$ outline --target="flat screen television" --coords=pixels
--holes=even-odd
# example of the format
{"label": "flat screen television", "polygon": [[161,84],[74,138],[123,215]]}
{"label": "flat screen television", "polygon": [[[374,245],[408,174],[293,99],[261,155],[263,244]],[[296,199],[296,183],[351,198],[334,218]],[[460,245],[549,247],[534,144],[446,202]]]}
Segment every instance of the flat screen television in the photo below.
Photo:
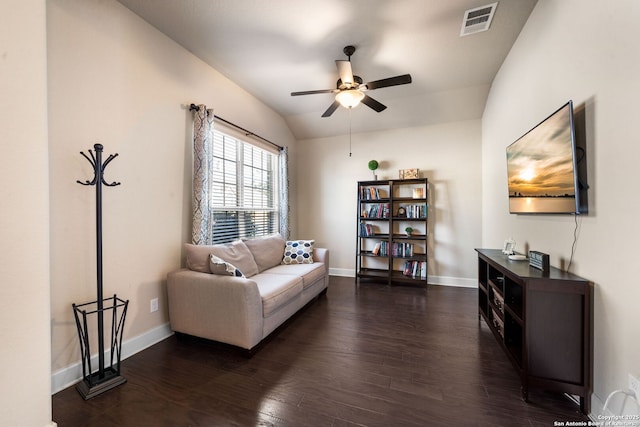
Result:
{"label": "flat screen television", "polygon": [[519,214],[575,214],[586,213],[586,204],[582,204],[580,182],[578,176],[578,161],[582,159],[583,155],[578,156],[572,101],[569,101],[525,134],[506,148],[508,178],[509,208],[510,213]]}

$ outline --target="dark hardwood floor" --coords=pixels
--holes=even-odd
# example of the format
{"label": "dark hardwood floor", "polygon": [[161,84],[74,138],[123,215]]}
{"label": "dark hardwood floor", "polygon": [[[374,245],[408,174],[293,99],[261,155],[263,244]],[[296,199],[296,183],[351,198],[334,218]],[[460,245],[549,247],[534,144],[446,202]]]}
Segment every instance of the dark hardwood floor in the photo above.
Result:
{"label": "dark hardwood floor", "polygon": [[521,401],[519,379],[486,325],[478,320],[476,289],[433,286],[425,289],[364,283],[356,287],[352,278],[331,277],[328,293],[312,303],[274,334],[251,359],[237,349],[187,336],[173,336],[123,361],[122,372],[128,383],[85,402],[73,387],[53,395],[53,418],[59,427],[81,426],[553,426],[555,421],[587,420],[569,400],[562,396],[532,391],[529,403]]}

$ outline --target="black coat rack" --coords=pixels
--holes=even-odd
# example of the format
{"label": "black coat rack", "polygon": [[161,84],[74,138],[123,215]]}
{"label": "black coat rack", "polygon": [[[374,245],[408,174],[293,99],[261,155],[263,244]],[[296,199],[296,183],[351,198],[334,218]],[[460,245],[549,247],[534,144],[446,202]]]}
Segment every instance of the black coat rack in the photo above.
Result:
{"label": "black coat rack", "polygon": [[[79,153],[93,166],[94,172],[93,180],[77,181],[81,185],[96,187],[96,245],[97,267],[97,300],[90,302],[76,305],[72,304],[79,337],[81,354],[83,363],[83,380],[75,387],[86,401],[87,400],[126,382],[125,378],[120,375],[120,366],[123,330],[129,300],[125,301],[114,295],[106,299],[103,296],[102,236],[102,185],[111,187],[120,185],[120,181],[109,183],[104,180],[104,169],[118,154],[109,155],[103,164],[102,159],[103,146],[99,144],[94,144],[95,154],[89,149],[90,158],[83,152]],[[89,332],[89,324],[94,325],[88,319],[93,319],[94,314],[97,322],[98,368],[94,373],[92,367]],[[105,313],[111,320],[110,353],[110,364],[105,367],[105,338],[104,321]]]}

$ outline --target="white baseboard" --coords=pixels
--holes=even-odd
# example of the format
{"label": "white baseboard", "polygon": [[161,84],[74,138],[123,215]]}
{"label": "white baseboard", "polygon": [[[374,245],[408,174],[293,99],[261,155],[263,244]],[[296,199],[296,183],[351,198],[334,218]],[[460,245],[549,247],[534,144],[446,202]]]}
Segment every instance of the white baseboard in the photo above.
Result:
{"label": "white baseboard", "polygon": [[345,269],[331,268],[330,266],[329,271],[329,275],[345,277],[355,277],[355,273],[353,269]]}
{"label": "white baseboard", "polygon": [[[430,275],[428,278],[428,284],[448,286],[471,288],[477,288],[477,278],[464,278],[444,276],[434,276]],[[334,276],[349,277],[355,277],[355,271],[352,269],[347,269],[329,268],[329,274]]]}
{"label": "white baseboard", "polygon": [[591,411],[588,415],[594,426],[599,425],[603,425],[603,420],[598,418],[598,414],[607,415],[603,413],[604,406],[604,402],[593,392],[589,397],[591,400]]}
{"label": "white baseboard", "polygon": [[[165,339],[173,334],[169,322],[130,339],[123,341],[122,346],[121,361]],[[51,392],[54,394],[76,383],[82,379],[82,365],[80,361],[76,363],[61,369],[52,374],[51,381]],[[98,366],[98,356],[96,352],[91,361],[92,366]],[[109,360],[110,354],[110,350],[105,351],[105,360]]]}
{"label": "white baseboard", "polygon": [[457,287],[472,288],[477,288],[478,284],[477,278],[469,279],[471,278],[464,278],[444,276],[432,276],[430,275],[428,279],[429,284],[447,286]]}

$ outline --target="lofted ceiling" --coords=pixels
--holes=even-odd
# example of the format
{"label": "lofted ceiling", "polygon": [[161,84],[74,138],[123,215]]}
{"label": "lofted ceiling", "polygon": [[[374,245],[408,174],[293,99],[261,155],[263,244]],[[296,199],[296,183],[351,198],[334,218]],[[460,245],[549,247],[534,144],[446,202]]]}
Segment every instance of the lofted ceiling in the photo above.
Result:
{"label": "lofted ceiling", "polygon": [[[347,134],[350,123],[354,132],[367,132],[481,118],[491,83],[531,12],[537,0],[500,0],[489,31],[459,37],[465,11],[492,3],[496,0],[118,0],[124,5],[162,32],[282,115],[297,140]],[[290,92],[335,88],[338,75],[334,60],[346,58],[342,48],[351,44],[358,49],[351,58],[353,71],[366,82],[408,73],[412,75],[412,84],[378,89],[367,94],[389,107],[379,114],[363,104],[350,111],[341,107],[329,118],[320,117],[333,101],[332,93],[291,97]]]}

